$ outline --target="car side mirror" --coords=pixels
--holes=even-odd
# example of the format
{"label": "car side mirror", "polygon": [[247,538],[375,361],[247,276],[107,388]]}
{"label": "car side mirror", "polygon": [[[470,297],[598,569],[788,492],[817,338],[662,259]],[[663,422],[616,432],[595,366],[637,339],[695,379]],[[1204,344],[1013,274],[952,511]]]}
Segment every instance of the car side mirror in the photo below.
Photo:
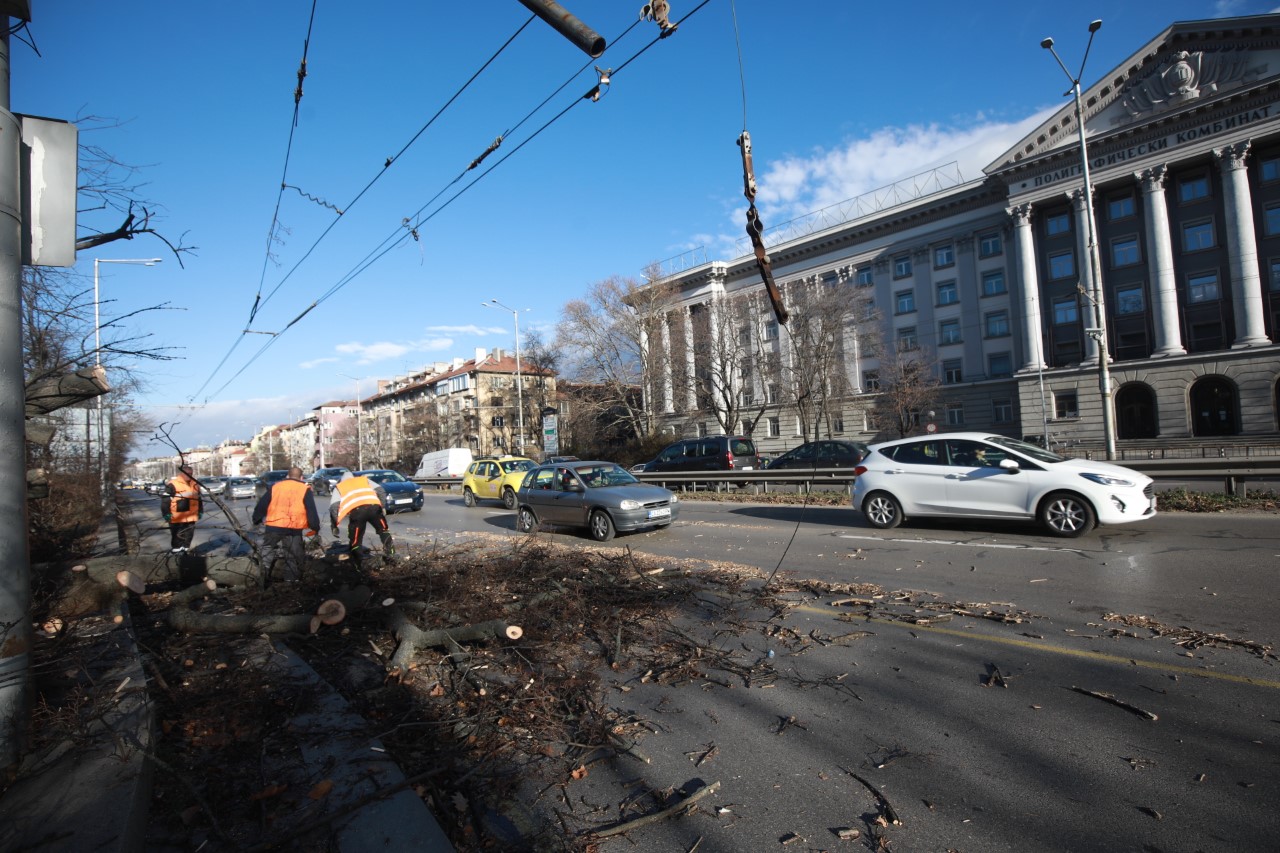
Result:
{"label": "car side mirror", "polygon": [[1015,460],[1011,458],[1004,458],[999,462],[999,467],[1010,473],[1017,473],[1020,469],[1019,463]]}

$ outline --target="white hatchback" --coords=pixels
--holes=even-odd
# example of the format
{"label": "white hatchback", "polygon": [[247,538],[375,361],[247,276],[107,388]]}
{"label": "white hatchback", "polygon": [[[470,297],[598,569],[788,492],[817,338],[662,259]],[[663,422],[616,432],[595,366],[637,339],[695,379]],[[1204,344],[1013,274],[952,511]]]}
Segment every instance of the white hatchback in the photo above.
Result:
{"label": "white hatchback", "polygon": [[1006,437],[970,432],[908,438],[872,445],[869,453],[855,469],[853,504],[874,528],[889,529],[912,516],[1009,519],[1037,519],[1054,536],[1079,537],[1097,524],[1118,524],[1150,518],[1157,512],[1152,478],[1113,463],[1065,458],[1038,446]]}

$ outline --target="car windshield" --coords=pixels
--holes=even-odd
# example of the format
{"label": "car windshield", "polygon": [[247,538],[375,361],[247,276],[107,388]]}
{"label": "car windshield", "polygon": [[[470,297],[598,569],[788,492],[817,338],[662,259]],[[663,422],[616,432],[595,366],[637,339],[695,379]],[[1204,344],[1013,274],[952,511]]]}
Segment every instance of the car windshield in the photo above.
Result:
{"label": "car windshield", "polygon": [[639,481],[627,471],[615,464],[596,464],[574,467],[573,470],[588,488],[601,488],[605,487],[637,484]]}
{"label": "car windshield", "polygon": [[241,477],[230,478],[227,482],[230,485],[242,485],[251,484],[252,482],[251,478]]}
{"label": "car windshield", "polygon": [[526,459],[504,461],[500,463],[503,472],[508,474],[518,472],[523,472],[531,470],[536,466],[532,460]]}
{"label": "car windshield", "polygon": [[344,473],[346,469],[340,468],[326,468],[317,472],[318,476],[331,477],[337,477]]}
{"label": "car windshield", "polygon": [[999,436],[990,436],[986,440],[1029,457],[1035,461],[1047,463],[1055,463],[1065,461],[1066,457],[1063,457],[1037,445],[1011,438]]}
{"label": "car windshield", "polygon": [[364,474],[371,480],[376,483],[387,483],[406,482],[405,478],[397,472],[393,471],[375,471]]}

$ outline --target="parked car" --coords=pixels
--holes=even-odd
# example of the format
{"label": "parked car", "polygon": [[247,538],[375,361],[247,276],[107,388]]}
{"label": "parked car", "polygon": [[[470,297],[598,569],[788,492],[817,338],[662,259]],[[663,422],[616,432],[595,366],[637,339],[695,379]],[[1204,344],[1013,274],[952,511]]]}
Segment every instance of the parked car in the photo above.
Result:
{"label": "parked car", "polygon": [[517,505],[516,493],[526,473],[538,465],[526,457],[504,456],[500,457],[485,457],[477,460],[468,466],[462,482],[464,503],[469,507],[475,507],[480,500],[501,500],[507,509],[515,509]]}
{"label": "parked car", "polygon": [[545,458],[542,464],[550,464],[566,462],[579,461],[578,456],[568,455],[553,455]]}
{"label": "parked car", "polygon": [[152,481],[145,484],[145,489],[146,493],[154,495],[163,494],[165,483],[164,481]]}
{"label": "parked car", "polygon": [[888,529],[913,516],[1001,519],[1037,519],[1053,536],[1078,537],[1099,524],[1118,524],[1150,518],[1157,514],[1153,479],[1134,470],[1106,462],[1066,458],[1030,443],[973,431],[898,440],[872,445],[868,456],[854,469],[856,476],[852,501],[874,528]]}
{"label": "parked car", "polygon": [[221,476],[197,478],[202,488],[211,495],[220,495],[225,491],[226,485],[226,478]]}
{"label": "parked car", "polygon": [[766,470],[853,468],[868,454],[869,448],[864,442],[828,439],[803,443],[768,462]]}
{"label": "parked car", "polygon": [[658,486],[639,482],[631,473],[615,463],[600,461],[571,461],[540,466],[526,474],[518,493],[517,528],[524,532],[532,531],[540,524],[586,528],[593,539],[601,542],[611,540],[616,533],[670,525],[678,516],[678,498],[673,492]]}
{"label": "parked car", "polygon": [[231,477],[226,480],[226,484],[225,493],[228,498],[234,499],[255,497],[254,478],[242,477]]}
{"label": "parked car", "polygon": [[385,492],[384,511],[388,514],[398,511],[418,511],[422,509],[424,497],[421,487],[394,470],[382,469],[370,469],[355,472],[355,476],[366,476],[371,481],[381,486]]}
{"label": "parked car", "polygon": [[744,436],[709,436],[682,440],[670,445],[645,466],[644,472],[757,470],[761,468],[761,462],[752,439]]}
{"label": "parked car", "polygon": [[280,481],[287,478],[288,474],[288,469],[279,469],[264,472],[257,477],[254,484],[255,499],[259,499],[270,490],[271,486]]}
{"label": "parked car", "polygon": [[349,473],[350,469],[343,467],[325,467],[317,470],[310,479],[310,483],[314,492],[318,495],[328,495],[344,474]]}
{"label": "parked car", "polygon": [[446,449],[430,452],[423,455],[415,474],[416,478],[462,477],[465,473],[468,466],[474,461],[472,453],[468,448],[446,448]]}

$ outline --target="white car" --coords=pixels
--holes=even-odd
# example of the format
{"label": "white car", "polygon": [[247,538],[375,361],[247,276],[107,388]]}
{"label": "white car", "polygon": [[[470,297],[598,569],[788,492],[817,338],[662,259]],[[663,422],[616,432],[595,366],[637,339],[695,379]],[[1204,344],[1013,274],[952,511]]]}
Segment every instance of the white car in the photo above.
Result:
{"label": "white car", "polygon": [[1111,463],[1063,457],[1032,444],[1005,437],[971,432],[908,438],[872,445],[869,453],[856,468],[852,503],[874,528],[889,529],[914,516],[1003,519],[1037,519],[1052,534],[1065,537],[1080,536],[1098,524],[1117,524],[1152,518],[1157,510],[1152,478],[1133,470]]}

